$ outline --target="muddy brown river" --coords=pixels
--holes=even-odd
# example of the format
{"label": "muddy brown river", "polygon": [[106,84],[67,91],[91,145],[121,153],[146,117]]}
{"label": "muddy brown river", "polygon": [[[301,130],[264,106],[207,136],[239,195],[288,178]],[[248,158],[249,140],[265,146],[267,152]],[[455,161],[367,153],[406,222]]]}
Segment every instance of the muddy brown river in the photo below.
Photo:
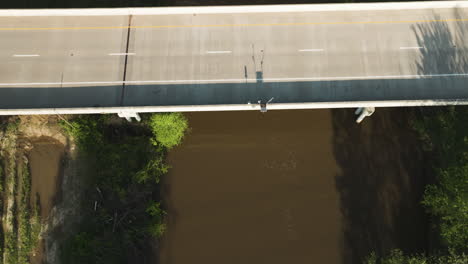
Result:
{"label": "muddy brown river", "polygon": [[169,161],[173,168],[167,179],[167,196],[169,203],[169,230],[162,244],[160,262],[173,264],[192,263],[331,263],[341,263],[340,250],[342,246],[341,223],[338,193],[334,186],[334,177],[340,171],[333,156],[332,139],[333,132],[330,111],[319,111],[275,112],[264,114],[253,112],[233,112],[189,114],[191,131],[182,145],[170,154]]}
{"label": "muddy brown river", "polygon": [[40,215],[42,220],[46,220],[52,207],[57,191],[61,160],[64,152],[64,146],[59,142],[50,138],[43,137],[33,141],[33,147],[29,154],[31,173],[31,202],[34,203],[40,202]]}
{"label": "muddy brown river", "polygon": [[[425,184],[431,181],[431,162],[421,150],[421,145],[410,124],[411,117],[423,110],[397,108],[391,109],[378,109],[374,115],[358,126],[354,121],[353,109],[273,111],[264,114],[257,112],[220,112],[187,114],[191,129],[182,144],[169,153],[168,160],[172,168],[163,181],[162,191],[164,203],[168,213],[167,232],[158,243],[156,263],[165,264],[201,263],[206,264],[320,263],[341,264],[360,264],[372,250],[382,255],[397,247],[408,253],[419,253],[430,250],[428,220],[420,203]],[[64,148],[58,141],[43,137],[32,141],[33,147],[29,154],[31,174],[31,203],[40,203],[42,219],[47,219],[61,183],[60,173]],[[32,259],[32,263],[42,263],[41,251]]]}
{"label": "muddy brown river", "polygon": [[172,168],[164,183],[163,190],[168,209],[168,230],[160,243],[158,263],[165,264],[201,263],[205,264],[322,263],[332,264],[345,263],[360,263],[372,251],[382,254],[393,248],[401,248],[408,252],[419,252],[426,249],[427,220],[419,203],[425,182],[424,163],[416,137],[407,124],[406,109],[379,109],[374,116],[358,126],[354,122],[353,110],[270,111],[264,114],[257,112],[221,112],[188,114],[191,130],[183,143],[168,155]]}
{"label": "muddy brown river", "polygon": [[[59,142],[54,139],[46,137],[42,137],[32,140],[33,147],[29,154],[31,177],[31,205],[38,205],[40,209],[40,217],[43,223],[48,221],[49,214],[54,204],[54,200],[57,194],[60,182],[59,180],[62,161],[64,150],[64,146]],[[44,263],[44,257],[45,247],[44,240],[41,239],[35,251],[31,256],[30,260],[32,264],[37,264]]]}

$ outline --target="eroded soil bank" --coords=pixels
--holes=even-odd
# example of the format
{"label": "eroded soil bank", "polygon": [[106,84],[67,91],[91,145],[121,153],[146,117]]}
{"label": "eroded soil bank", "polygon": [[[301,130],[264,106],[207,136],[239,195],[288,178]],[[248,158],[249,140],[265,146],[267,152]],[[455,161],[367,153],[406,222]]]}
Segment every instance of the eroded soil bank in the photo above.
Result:
{"label": "eroded soil bank", "polygon": [[317,263],[359,263],[371,251],[383,252],[397,247],[414,252],[426,247],[427,221],[419,203],[424,181],[424,161],[418,141],[408,125],[408,113],[403,109],[380,109],[361,125],[354,124],[353,110],[270,111],[265,114],[254,112],[188,113],[191,130],[182,145],[170,153],[169,157],[172,168],[165,182],[165,197],[168,202],[168,230],[161,244],[159,263]]}
{"label": "eroded soil bank", "polygon": [[17,117],[0,117],[0,174],[3,178],[5,186],[2,196],[3,208],[9,210],[3,210],[2,224],[4,240],[3,249],[3,263],[57,263],[57,243],[60,243],[60,237],[52,234],[65,228],[65,224],[69,225],[75,219],[79,218],[76,213],[77,195],[83,189],[74,182],[80,181],[80,177],[76,177],[75,168],[74,146],[63,132],[58,122],[65,117],[55,116],[21,116]]}

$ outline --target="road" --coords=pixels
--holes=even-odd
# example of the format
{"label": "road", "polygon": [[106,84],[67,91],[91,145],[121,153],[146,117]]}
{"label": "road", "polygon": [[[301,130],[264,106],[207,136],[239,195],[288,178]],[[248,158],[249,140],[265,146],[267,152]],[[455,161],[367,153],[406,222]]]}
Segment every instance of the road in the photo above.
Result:
{"label": "road", "polygon": [[449,5],[445,8],[428,8],[421,4],[410,9],[377,8],[373,10],[346,10],[337,5],[332,11],[315,11],[313,5],[282,12],[237,12],[234,7],[232,12],[178,12],[176,8],[169,14],[142,15],[44,16],[0,16],[0,109],[10,109],[190,105],[244,104],[273,99],[273,103],[415,100],[468,99],[468,5]]}

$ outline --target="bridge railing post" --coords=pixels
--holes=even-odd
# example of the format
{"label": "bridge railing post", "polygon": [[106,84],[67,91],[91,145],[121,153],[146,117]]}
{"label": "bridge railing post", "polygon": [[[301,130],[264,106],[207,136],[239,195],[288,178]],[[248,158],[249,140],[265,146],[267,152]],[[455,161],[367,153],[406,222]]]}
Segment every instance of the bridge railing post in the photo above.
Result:
{"label": "bridge railing post", "polygon": [[141,118],[137,112],[129,112],[123,111],[125,112],[119,112],[118,115],[119,117],[124,118],[129,122],[133,121],[132,120],[132,118],[135,118],[139,123],[141,120]]}
{"label": "bridge railing post", "polygon": [[355,115],[359,115],[356,120],[356,123],[361,123],[365,117],[370,116],[375,112],[375,107],[359,107],[361,108],[357,108],[355,112]]}

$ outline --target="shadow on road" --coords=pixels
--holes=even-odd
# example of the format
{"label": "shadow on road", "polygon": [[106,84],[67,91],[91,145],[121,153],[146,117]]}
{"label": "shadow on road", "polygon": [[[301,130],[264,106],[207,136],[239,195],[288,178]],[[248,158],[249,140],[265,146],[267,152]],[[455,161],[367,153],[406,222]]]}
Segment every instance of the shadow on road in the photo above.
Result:
{"label": "shadow on road", "polygon": [[[464,73],[468,72],[468,48],[467,44],[468,38],[468,21],[463,21],[463,19],[467,19],[468,15],[458,9],[454,9],[453,14],[455,21],[451,22],[438,22],[417,24],[412,26],[412,30],[416,37],[418,45],[424,48],[416,59],[416,65],[418,74],[423,75],[445,73]],[[434,15],[430,20],[442,20],[438,15]],[[464,87],[466,91],[467,86]]]}

